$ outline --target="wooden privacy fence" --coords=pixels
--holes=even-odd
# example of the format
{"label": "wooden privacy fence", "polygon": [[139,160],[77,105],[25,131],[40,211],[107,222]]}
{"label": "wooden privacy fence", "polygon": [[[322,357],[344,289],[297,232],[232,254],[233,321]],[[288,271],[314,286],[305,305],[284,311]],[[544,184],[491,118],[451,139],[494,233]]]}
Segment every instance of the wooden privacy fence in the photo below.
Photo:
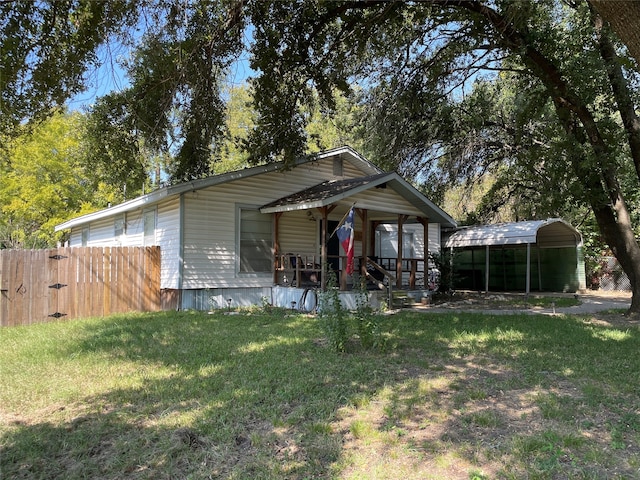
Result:
{"label": "wooden privacy fence", "polygon": [[78,247],[41,250],[0,250],[0,326],[22,325],[53,320],[100,316],[131,311],[151,311],[160,310],[160,246],[148,247]]}

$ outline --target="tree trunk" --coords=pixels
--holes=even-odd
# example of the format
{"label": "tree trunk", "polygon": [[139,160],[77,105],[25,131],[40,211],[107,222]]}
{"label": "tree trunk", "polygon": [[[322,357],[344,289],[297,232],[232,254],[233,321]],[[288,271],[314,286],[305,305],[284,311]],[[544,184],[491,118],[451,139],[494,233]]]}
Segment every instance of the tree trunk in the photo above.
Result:
{"label": "tree trunk", "polygon": [[[502,38],[504,48],[519,54],[531,71],[545,86],[553,102],[560,122],[568,136],[578,145],[584,146],[591,151],[596,161],[595,165],[588,165],[580,155],[575,155],[572,161],[573,170],[585,190],[585,199],[591,206],[601,232],[631,282],[633,297],[629,312],[640,316],[640,248],[633,231],[628,210],[616,176],[616,168],[612,153],[601,133],[595,118],[587,106],[571,87],[553,62],[528,42],[527,36],[518,31],[510,21],[495,10],[475,0],[457,0],[452,3],[482,15]],[[616,80],[610,76],[610,81]]]}
{"label": "tree trunk", "polygon": [[619,59],[609,33],[605,28],[601,17],[596,13],[592,11],[592,22],[595,30],[598,36],[598,45],[601,57],[604,63],[611,86],[621,117],[628,139],[631,154],[638,178],[640,181],[640,119],[637,114],[631,95],[628,82],[624,76]]}
{"label": "tree trunk", "polygon": [[640,250],[637,243],[632,235],[621,235],[621,229],[611,209],[606,206],[592,206],[598,225],[603,236],[612,249],[614,254],[631,282],[632,294],[632,302],[628,312],[630,314],[636,315],[640,314],[640,282],[637,281],[640,276]]}
{"label": "tree trunk", "polygon": [[588,0],[598,11],[612,26],[614,30],[626,45],[634,58],[640,65],[640,31],[639,27],[640,13],[640,2],[625,0]]}

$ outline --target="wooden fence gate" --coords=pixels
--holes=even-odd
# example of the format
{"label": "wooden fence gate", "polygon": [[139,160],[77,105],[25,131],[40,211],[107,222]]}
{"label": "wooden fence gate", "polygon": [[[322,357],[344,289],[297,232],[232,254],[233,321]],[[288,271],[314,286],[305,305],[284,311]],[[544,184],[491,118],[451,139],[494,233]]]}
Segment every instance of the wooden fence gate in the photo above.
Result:
{"label": "wooden fence gate", "polygon": [[148,247],[80,247],[39,250],[0,250],[0,326],[24,325],[62,318],[66,319],[102,316],[130,311],[151,311],[160,310],[160,246]]}

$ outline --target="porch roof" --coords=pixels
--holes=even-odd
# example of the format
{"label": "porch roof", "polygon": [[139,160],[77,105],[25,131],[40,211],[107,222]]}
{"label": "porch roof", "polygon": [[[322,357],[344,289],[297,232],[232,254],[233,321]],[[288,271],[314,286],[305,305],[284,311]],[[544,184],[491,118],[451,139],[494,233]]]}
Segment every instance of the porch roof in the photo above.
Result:
{"label": "porch roof", "polygon": [[446,227],[455,227],[456,223],[449,215],[428,199],[395,172],[390,172],[355,178],[340,180],[330,180],[273,201],[261,207],[261,213],[272,213],[303,210],[327,206],[349,198],[368,190],[376,188],[389,187],[424,215],[430,222],[439,223]]}

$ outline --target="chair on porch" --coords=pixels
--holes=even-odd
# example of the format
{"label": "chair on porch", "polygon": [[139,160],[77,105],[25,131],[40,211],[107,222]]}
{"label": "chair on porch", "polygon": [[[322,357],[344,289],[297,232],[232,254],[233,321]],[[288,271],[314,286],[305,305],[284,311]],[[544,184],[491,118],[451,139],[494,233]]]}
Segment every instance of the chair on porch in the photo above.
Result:
{"label": "chair on porch", "polygon": [[[321,269],[319,265],[315,264],[302,263],[298,268],[298,261],[302,262],[302,258],[294,254],[287,254],[289,258],[289,263],[293,271],[291,284],[297,287],[312,286],[319,286],[321,282]],[[298,280],[298,271],[300,277]]]}

